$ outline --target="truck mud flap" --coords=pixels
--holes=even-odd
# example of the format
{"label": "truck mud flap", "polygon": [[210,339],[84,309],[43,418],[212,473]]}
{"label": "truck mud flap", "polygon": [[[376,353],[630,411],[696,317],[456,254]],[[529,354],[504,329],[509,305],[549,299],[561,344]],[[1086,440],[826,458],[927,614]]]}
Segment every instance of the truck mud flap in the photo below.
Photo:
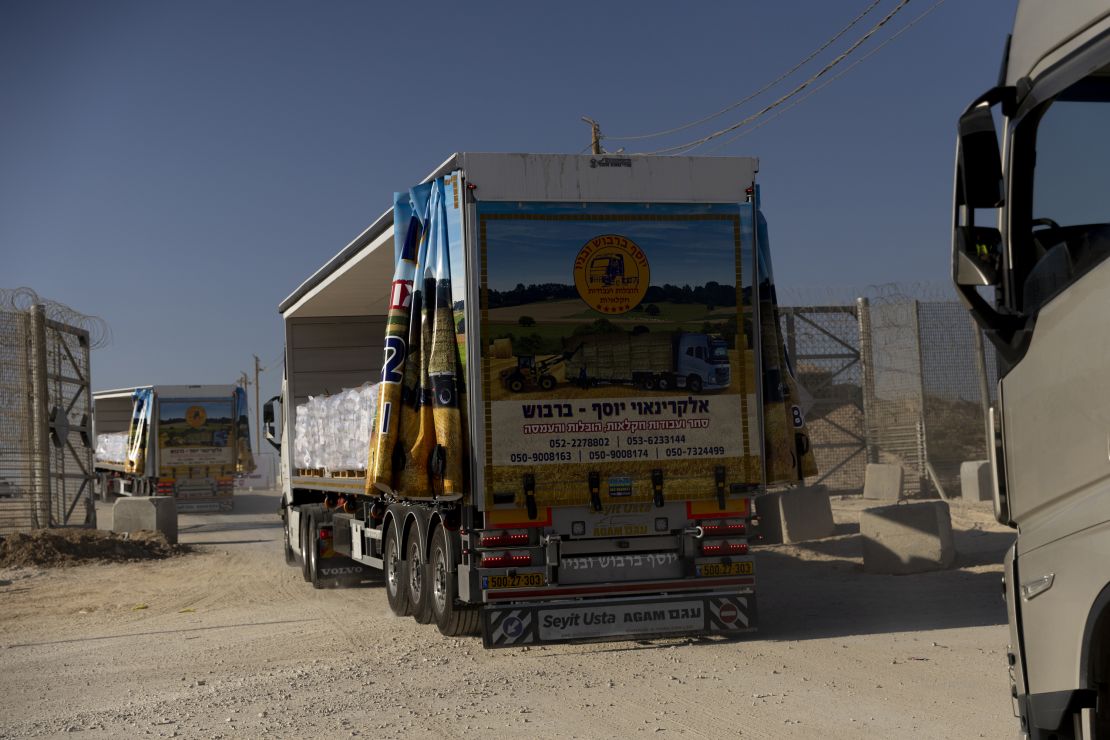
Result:
{"label": "truck mud flap", "polygon": [[756,629],[755,594],[672,597],[653,599],[582,602],[542,605],[484,605],[482,612],[482,639],[485,648],[512,647],[545,643],[611,640],[633,638],[704,635],[736,635]]}
{"label": "truck mud flap", "polygon": [[326,557],[322,555],[317,560],[318,579],[326,584],[339,587],[356,585],[364,581],[381,579],[380,572],[370,567],[354,561],[344,556]]}

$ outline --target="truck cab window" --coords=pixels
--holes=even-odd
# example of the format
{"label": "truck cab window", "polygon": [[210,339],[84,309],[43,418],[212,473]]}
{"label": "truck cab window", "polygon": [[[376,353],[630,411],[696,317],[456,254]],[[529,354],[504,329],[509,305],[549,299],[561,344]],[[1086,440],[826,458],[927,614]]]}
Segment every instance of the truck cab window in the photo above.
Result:
{"label": "truck cab window", "polygon": [[1035,150],[1028,230],[1025,242],[1029,271],[1023,282],[1022,296],[1025,312],[1035,312],[1055,295],[1110,255],[1110,138],[1105,133],[1110,130],[1110,68],[1106,68],[1068,88],[1042,108],[1036,117]]}

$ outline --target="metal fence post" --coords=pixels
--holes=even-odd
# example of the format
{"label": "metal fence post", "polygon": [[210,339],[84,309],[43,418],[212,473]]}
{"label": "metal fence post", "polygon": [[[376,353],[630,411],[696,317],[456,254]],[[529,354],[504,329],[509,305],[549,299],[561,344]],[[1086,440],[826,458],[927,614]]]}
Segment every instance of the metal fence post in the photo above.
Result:
{"label": "metal fence post", "polygon": [[875,391],[875,382],[873,356],[872,330],[869,298],[861,297],[856,300],[859,330],[859,350],[862,380],[862,400],[866,441],[866,463],[878,463],[878,445],[875,436],[877,428],[873,415],[874,409],[872,401]]}
{"label": "metal fence post", "polygon": [[49,424],[49,404],[47,382],[47,354],[44,307],[37,303],[32,306],[30,317],[31,397],[30,412],[32,428],[31,442],[33,474],[32,507],[32,527],[41,528],[50,527],[51,496]]}

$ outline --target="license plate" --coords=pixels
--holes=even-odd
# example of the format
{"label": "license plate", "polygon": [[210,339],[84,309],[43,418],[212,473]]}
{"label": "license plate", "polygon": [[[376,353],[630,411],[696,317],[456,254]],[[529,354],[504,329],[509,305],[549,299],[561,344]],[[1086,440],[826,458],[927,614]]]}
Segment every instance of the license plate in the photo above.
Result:
{"label": "license plate", "polygon": [[485,583],[484,587],[488,589],[501,589],[535,587],[541,587],[546,585],[545,578],[542,573],[522,573],[524,574],[506,575],[491,575],[484,578]]}
{"label": "license plate", "polygon": [[696,570],[698,577],[713,577],[739,575],[750,575],[754,574],[754,563],[750,562],[734,562],[732,563],[712,563],[697,565]]}

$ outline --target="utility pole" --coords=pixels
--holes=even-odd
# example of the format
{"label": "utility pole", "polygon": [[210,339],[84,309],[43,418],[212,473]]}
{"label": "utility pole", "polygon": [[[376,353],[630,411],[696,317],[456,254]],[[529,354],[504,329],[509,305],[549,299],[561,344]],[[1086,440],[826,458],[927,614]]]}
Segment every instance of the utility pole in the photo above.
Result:
{"label": "utility pole", "polygon": [[243,370],[239,376],[238,385],[246,391],[250,386],[250,382],[248,378],[248,374]]}
{"label": "utility pole", "polygon": [[598,123],[589,117],[584,116],[580,119],[591,126],[591,146],[593,154],[598,155],[602,153],[601,146],[601,138],[600,127]]}
{"label": "utility pole", "polygon": [[253,355],[254,363],[254,379],[255,401],[255,415],[256,419],[255,430],[255,454],[261,454],[260,442],[262,434],[262,430],[260,422],[260,403],[259,378],[260,372],[266,369],[261,367],[259,359],[257,355]]}

